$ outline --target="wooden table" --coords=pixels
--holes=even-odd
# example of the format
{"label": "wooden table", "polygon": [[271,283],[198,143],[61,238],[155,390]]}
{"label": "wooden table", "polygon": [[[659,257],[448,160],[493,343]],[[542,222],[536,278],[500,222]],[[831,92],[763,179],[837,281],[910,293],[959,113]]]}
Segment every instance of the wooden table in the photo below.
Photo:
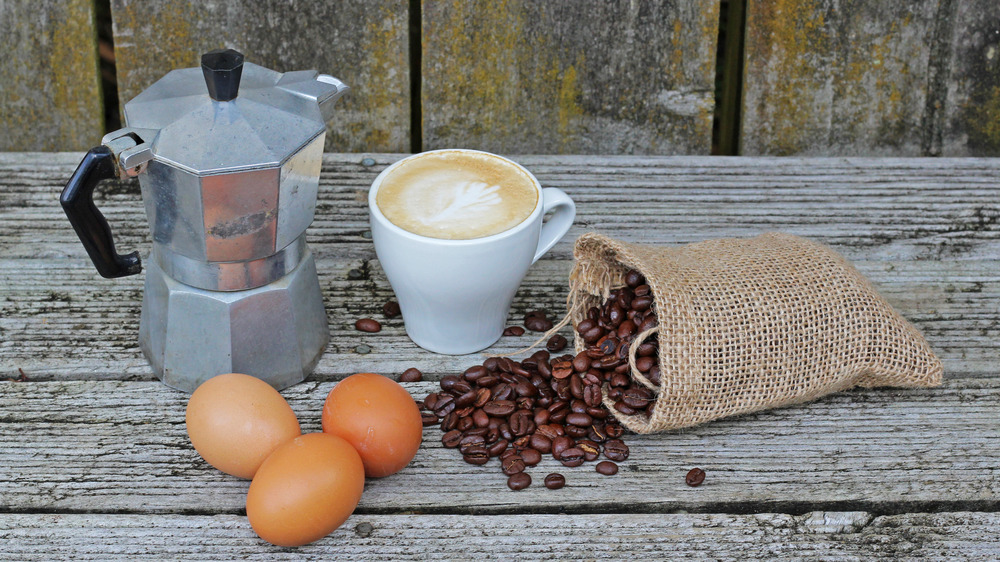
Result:
{"label": "wooden table", "polygon": [[[826,242],[846,255],[927,338],[945,363],[946,381],[941,388],[922,390],[875,389],[844,392],[807,404],[654,436],[628,436],[632,454],[615,477],[598,476],[591,465],[567,470],[549,460],[532,470],[536,485],[513,493],[496,467],[473,467],[440,445],[440,430],[427,428],[423,447],[411,465],[396,476],[368,481],[357,512],[329,538],[296,550],[273,547],[256,538],[243,513],[248,483],[217,472],[197,457],[183,428],[186,396],[157,382],[136,345],[143,276],[107,281],[97,276],[56,201],[80,154],[0,154],[0,379],[0,417],[0,559],[291,559],[310,556],[343,559],[471,558],[656,559],[906,558],[993,559],[1000,557],[1000,350],[1000,159],[846,159],[669,157],[526,156],[519,158],[545,185],[563,188],[578,202],[577,221],[567,237],[529,272],[510,317],[517,323],[527,309],[545,308],[555,317],[563,313],[573,240],[592,229],[633,241],[670,244],[780,230]],[[438,356],[419,349],[406,338],[400,319],[386,321],[379,335],[355,332],[354,319],[375,315],[392,294],[369,241],[365,195],[373,176],[400,155],[330,154],[325,159],[316,218],[309,232],[331,325],[332,342],[312,377],[284,392],[306,431],[317,431],[323,399],[339,378],[362,370],[394,375],[413,365],[425,372],[425,382],[404,385],[418,399],[426,395],[444,374],[458,373],[483,358]],[[119,250],[149,250],[149,234],[136,183],[108,184],[96,201],[115,228]],[[545,474],[557,469],[567,475],[568,487],[553,492],[537,484]],[[512,351],[532,341],[529,335],[503,338],[492,351]],[[683,475],[695,465],[708,472],[702,487],[686,487]]]}

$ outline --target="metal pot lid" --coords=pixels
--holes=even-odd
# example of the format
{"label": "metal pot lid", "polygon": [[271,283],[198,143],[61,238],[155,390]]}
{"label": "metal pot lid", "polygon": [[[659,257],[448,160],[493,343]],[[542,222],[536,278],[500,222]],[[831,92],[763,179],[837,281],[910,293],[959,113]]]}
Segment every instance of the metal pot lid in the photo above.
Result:
{"label": "metal pot lid", "polygon": [[242,54],[232,50],[208,52],[202,59],[202,68],[179,69],[170,72],[126,104],[124,110],[126,123],[130,128],[144,130],[155,138],[144,138],[151,146],[156,159],[198,175],[227,173],[278,166],[325,130],[326,107],[349,88],[337,79],[311,71],[281,73],[250,63],[244,63]]}

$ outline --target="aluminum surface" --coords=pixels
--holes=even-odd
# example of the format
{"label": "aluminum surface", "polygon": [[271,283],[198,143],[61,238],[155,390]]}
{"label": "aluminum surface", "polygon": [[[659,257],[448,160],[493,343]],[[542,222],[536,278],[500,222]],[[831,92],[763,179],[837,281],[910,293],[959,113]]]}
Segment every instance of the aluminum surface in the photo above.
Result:
{"label": "aluminum surface", "polygon": [[264,380],[279,390],[302,381],[311,373],[329,341],[329,329],[313,257],[308,251],[299,266],[280,280],[255,289],[234,292],[208,291],[183,284],[165,274],[152,258],[148,263],[140,321],[139,340],[140,346],[157,376],[167,385],[189,393],[214,375],[233,372],[248,374]]}

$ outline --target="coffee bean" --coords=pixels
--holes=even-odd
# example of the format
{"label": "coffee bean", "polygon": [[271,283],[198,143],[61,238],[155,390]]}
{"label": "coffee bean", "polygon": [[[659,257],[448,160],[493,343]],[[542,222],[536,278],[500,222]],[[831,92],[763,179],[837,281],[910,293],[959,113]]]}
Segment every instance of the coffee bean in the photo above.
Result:
{"label": "coffee bean", "polygon": [[580,333],[582,338],[586,344],[592,344],[599,340],[603,336],[604,332],[599,326],[594,326],[594,327],[585,332]]}
{"label": "coffee bean", "polygon": [[609,461],[602,461],[597,464],[595,468],[598,473],[609,476],[617,474],[618,470],[618,465],[613,462]]}
{"label": "coffee bean", "polygon": [[644,387],[631,387],[626,390],[622,398],[623,402],[630,407],[636,409],[643,409],[652,401],[653,397],[652,392],[648,389]]}
{"label": "coffee bean", "polygon": [[541,453],[550,453],[552,449],[552,440],[545,435],[536,431],[531,437],[530,444],[532,448],[536,449]]}
{"label": "coffee bean", "polygon": [[514,439],[514,435],[511,431],[508,423],[504,422],[499,424],[497,429],[498,429],[501,438],[510,441]]}
{"label": "coffee bean", "polygon": [[555,490],[560,489],[565,486],[566,478],[562,474],[556,473],[550,473],[545,477],[544,482],[545,487],[551,490]]}
{"label": "coffee bean", "polygon": [[[458,396],[455,400],[456,407],[464,409],[470,407],[475,401],[477,395],[476,392],[470,389],[469,391]],[[469,415],[472,410],[467,411],[469,412],[459,412],[459,415]]]}
{"label": "coffee bean", "polygon": [[438,393],[434,393],[432,392],[426,396],[423,402],[423,406],[425,409],[433,411],[435,409],[437,400],[439,396]]}
{"label": "coffee bean", "polygon": [[478,427],[486,427],[490,424],[489,416],[483,409],[477,409],[473,411],[472,417],[474,424]]}
{"label": "coffee bean", "polygon": [[472,389],[472,385],[468,382],[463,379],[459,379],[451,388],[449,391],[454,395],[458,396],[470,392]]}
{"label": "coffee bean", "polygon": [[476,398],[473,403],[473,407],[479,408],[489,401],[491,397],[491,392],[489,388],[477,388],[476,391]]}
{"label": "coffee bean", "polygon": [[408,368],[400,374],[399,379],[400,382],[418,382],[422,381],[422,375],[421,371],[415,368]]}
{"label": "coffee bean", "polygon": [[485,465],[489,460],[489,454],[485,447],[479,446],[471,446],[463,454],[463,460],[469,464],[478,465]]}
{"label": "coffee bean", "polygon": [[577,376],[569,377],[570,383],[570,392],[573,397],[577,399],[582,399],[583,397],[584,386],[582,378]]}
{"label": "coffee bean", "polygon": [[485,447],[486,444],[485,437],[481,435],[471,434],[466,434],[460,440],[458,446],[459,450],[463,452],[463,454],[470,448],[474,446],[477,447]]}
{"label": "coffee bean", "polygon": [[685,481],[688,486],[695,487],[700,486],[704,482],[706,474],[705,471],[699,468],[693,468],[686,474]]}
{"label": "coffee bean", "polygon": [[456,375],[451,375],[446,375],[439,380],[439,385],[442,390],[451,391],[457,383],[463,380]]}
{"label": "coffee bean", "polygon": [[531,479],[530,475],[524,472],[519,472],[510,476],[507,481],[507,485],[511,490],[518,491],[526,488],[531,485]]}
{"label": "coffee bean", "polygon": [[575,441],[571,438],[566,436],[560,436],[552,440],[552,451],[553,457],[559,461],[561,453],[568,449],[573,447]]}
{"label": "coffee bean", "polygon": [[616,351],[618,346],[619,342],[616,338],[608,338],[598,344],[598,346],[602,354],[606,356],[610,355]]}
{"label": "coffee bean", "polygon": [[637,328],[634,322],[629,319],[627,319],[618,326],[616,333],[619,339],[623,339],[628,338],[633,335],[637,332]]}
{"label": "coffee bean", "polygon": [[659,325],[655,316],[649,316],[644,319],[638,329],[639,332],[643,332]]}
{"label": "coffee bean", "polygon": [[579,323],[576,327],[577,332],[581,334],[585,333],[589,331],[597,325],[593,320],[586,319]]}
{"label": "coffee bean", "polygon": [[530,398],[538,395],[538,390],[530,381],[522,378],[514,384],[514,389],[518,396],[523,397]]}
{"label": "coffee bean", "polygon": [[489,446],[487,450],[490,457],[495,457],[500,455],[508,449],[509,443],[506,439],[500,439],[495,442]]}
{"label": "coffee bean", "polygon": [[637,412],[637,410],[629,406],[623,401],[619,400],[614,403],[614,408],[621,413],[625,415],[635,415]]}
{"label": "coffee bean", "polygon": [[586,436],[588,432],[588,428],[580,426],[573,425],[569,425],[565,427],[566,435],[575,438],[582,438]]}
{"label": "coffee bean", "polygon": [[368,318],[364,318],[356,321],[355,324],[355,328],[359,331],[370,333],[376,333],[380,331],[382,327],[380,323],[374,319]]}
{"label": "coffee bean", "polygon": [[647,373],[656,363],[656,358],[649,356],[641,356],[636,359],[635,363],[637,368],[640,372]]}
{"label": "coffee bean", "polygon": [[441,425],[442,431],[450,431],[457,428],[457,425],[459,417],[456,412],[450,412],[442,418]]}
{"label": "coffee bean", "polygon": [[592,441],[597,443],[601,443],[605,442],[608,438],[606,430],[603,425],[596,424],[591,426],[588,430],[587,438]]}
{"label": "coffee bean", "polygon": [[653,297],[649,295],[638,297],[632,300],[631,307],[632,309],[638,311],[644,311],[648,309],[653,302]]}
{"label": "coffee bean", "polygon": [[627,375],[620,373],[616,373],[610,381],[610,385],[613,387],[625,388],[630,386],[630,379]]}
{"label": "coffee bean", "polygon": [[442,394],[438,394],[437,399],[434,405],[434,410],[440,418],[455,409],[455,397],[450,394],[440,393]]}
{"label": "coffee bean", "polygon": [[384,316],[387,318],[394,318],[400,315],[401,311],[399,303],[395,301],[390,300],[384,304],[382,308]]}
{"label": "coffee bean", "polygon": [[535,429],[535,425],[533,419],[533,415],[530,411],[524,410],[518,410],[510,416],[509,421],[511,430],[515,436],[523,436],[532,433]]}
{"label": "coffee bean", "polygon": [[583,402],[589,406],[596,407],[602,403],[603,398],[600,386],[595,384],[587,384],[583,390]]}
{"label": "coffee bean", "polygon": [[521,451],[520,455],[525,465],[530,466],[535,466],[541,461],[542,457],[542,452],[533,448],[528,448]]}
{"label": "coffee bean", "polygon": [[625,281],[627,286],[634,289],[640,285],[645,284],[645,280],[643,276],[639,272],[634,270],[631,270],[626,273],[625,277]]}
{"label": "coffee bean", "polygon": [[514,394],[513,390],[508,383],[502,382],[491,388],[492,396],[493,400],[507,400],[513,398]]}
{"label": "coffee bean", "polygon": [[462,378],[469,382],[476,382],[481,377],[487,375],[488,371],[485,366],[475,366],[469,368],[463,373]]}
{"label": "coffee bean", "polygon": [[592,417],[584,413],[580,413],[574,412],[569,414],[566,418],[566,422],[574,426],[583,427],[588,427],[593,423]]}
{"label": "coffee bean", "polygon": [[585,453],[580,449],[576,447],[572,447],[562,451],[558,456],[558,460],[564,465],[568,467],[574,467],[582,465],[585,460]]}
{"label": "coffee bean", "polygon": [[452,430],[443,434],[441,440],[443,445],[448,448],[454,448],[458,446],[463,436],[461,432],[457,430]]}
{"label": "coffee bean", "polygon": [[555,424],[545,424],[537,426],[536,433],[545,437],[551,441],[564,434],[562,426]]}
{"label": "coffee bean", "polygon": [[570,376],[574,371],[574,369],[572,361],[566,360],[552,361],[552,377],[558,379],[564,379]]}
{"label": "coffee bean", "polygon": [[620,439],[614,439],[607,441],[604,445],[604,455],[610,460],[618,462],[622,462],[628,459],[629,453],[629,448]]}
{"label": "coffee bean", "polygon": [[524,471],[526,467],[525,463],[520,455],[515,454],[507,457],[501,461],[501,469],[504,474],[510,476]]}
{"label": "coffee bean", "polygon": [[646,378],[655,385],[660,386],[661,382],[659,365],[653,365],[650,369],[646,374]]}
{"label": "coffee bean", "polygon": [[540,407],[535,410],[534,421],[537,427],[548,424],[550,418],[550,414],[548,410]]}
{"label": "coffee bean", "polygon": [[515,403],[509,400],[492,400],[483,405],[482,410],[491,416],[507,416],[514,412],[516,408]]}
{"label": "coffee bean", "polygon": [[459,430],[464,432],[474,428],[474,421],[469,414],[464,416],[460,416],[457,423],[455,428]]}
{"label": "coffee bean", "polygon": [[522,336],[525,332],[525,328],[518,326],[512,326],[505,328],[502,334],[504,336]]}
{"label": "coffee bean", "polygon": [[605,425],[605,431],[609,439],[615,439],[619,438],[623,435],[625,430],[624,427],[618,424],[612,424],[610,423]]}
{"label": "coffee bean", "polygon": [[439,421],[436,415],[430,412],[421,412],[421,418],[423,427],[427,427],[435,424]]}
{"label": "coffee bean", "polygon": [[552,328],[553,324],[547,317],[544,311],[533,311],[528,313],[527,313],[524,319],[524,326],[529,330],[537,332],[544,332]]}
{"label": "coffee bean", "polygon": [[599,457],[601,451],[599,446],[597,443],[587,440],[578,440],[575,446],[584,452],[585,460],[589,462],[595,460]]}
{"label": "coffee bean", "polygon": [[568,342],[566,338],[562,335],[556,334],[549,339],[546,345],[546,349],[551,352],[557,352],[561,351],[566,348]]}

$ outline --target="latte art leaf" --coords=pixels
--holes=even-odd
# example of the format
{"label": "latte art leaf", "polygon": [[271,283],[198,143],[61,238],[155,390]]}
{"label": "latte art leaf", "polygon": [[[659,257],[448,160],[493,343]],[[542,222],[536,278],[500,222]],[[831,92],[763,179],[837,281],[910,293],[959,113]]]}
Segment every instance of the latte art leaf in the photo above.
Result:
{"label": "latte art leaf", "polygon": [[488,213],[490,209],[498,206],[502,203],[502,199],[498,192],[500,189],[500,185],[492,185],[479,181],[469,181],[454,185],[450,192],[439,193],[437,209],[441,209],[434,214],[419,218],[420,221],[427,225],[447,223],[457,220],[463,217]]}
{"label": "latte art leaf", "polygon": [[539,202],[539,189],[533,177],[517,165],[498,156],[484,153],[444,150],[416,155],[400,162],[396,167],[388,169],[377,189],[376,203],[379,209],[391,223],[414,234],[435,238],[456,240],[480,238],[500,233],[515,227],[530,216]]}

